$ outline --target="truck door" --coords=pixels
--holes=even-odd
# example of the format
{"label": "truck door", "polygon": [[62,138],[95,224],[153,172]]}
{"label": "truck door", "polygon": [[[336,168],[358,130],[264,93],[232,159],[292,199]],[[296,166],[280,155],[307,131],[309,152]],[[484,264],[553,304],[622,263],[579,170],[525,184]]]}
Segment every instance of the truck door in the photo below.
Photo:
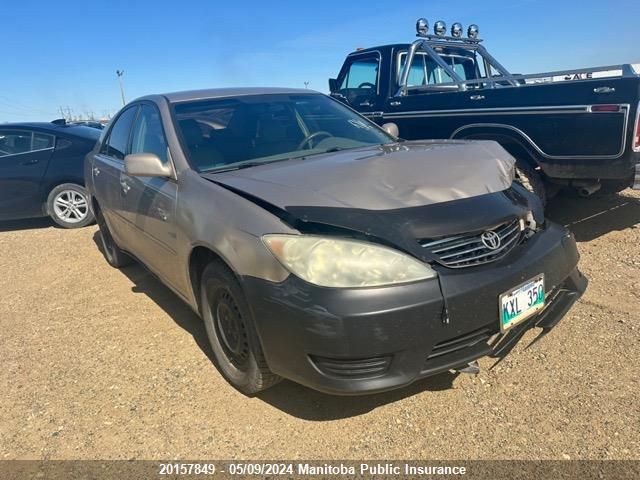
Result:
{"label": "truck door", "polygon": [[380,87],[380,53],[376,51],[368,51],[370,52],[357,53],[350,55],[347,59],[343,67],[337,80],[338,89],[337,93],[345,98],[348,105],[363,115],[373,119],[381,115],[383,102],[381,98]]}
{"label": "truck door", "polygon": [[42,199],[40,195],[40,184],[45,173],[54,148],[55,136],[27,130],[0,129],[0,219],[6,219],[26,217],[41,215],[43,211]]}
{"label": "truck door", "polygon": [[[426,53],[417,51],[409,70],[407,96],[393,96],[388,99],[384,109],[384,122],[393,122],[398,125],[401,137],[409,140],[449,138],[452,132],[465,122],[464,113],[485,106],[485,96],[492,92],[482,83],[470,84],[465,91],[460,89],[451,76]],[[462,80],[475,80],[484,76],[483,71],[476,66],[476,60],[470,55],[456,55],[450,53],[442,57]],[[400,75],[403,69],[407,54],[406,51],[399,53],[394,60],[395,82],[399,89],[400,83]]]}

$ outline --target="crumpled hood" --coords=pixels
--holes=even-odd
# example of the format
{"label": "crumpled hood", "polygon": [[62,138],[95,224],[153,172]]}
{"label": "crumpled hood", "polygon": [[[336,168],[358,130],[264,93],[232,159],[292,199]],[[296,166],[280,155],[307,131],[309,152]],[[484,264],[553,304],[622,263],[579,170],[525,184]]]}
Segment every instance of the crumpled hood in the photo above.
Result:
{"label": "crumpled hood", "polygon": [[343,151],[276,163],[234,171],[202,175],[217,183],[242,191],[283,209],[289,206],[346,207],[373,210],[385,210],[429,205],[503,191],[511,186],[515,160],[498,143],[491,141],[441,141],[406,142],[397,144]]}

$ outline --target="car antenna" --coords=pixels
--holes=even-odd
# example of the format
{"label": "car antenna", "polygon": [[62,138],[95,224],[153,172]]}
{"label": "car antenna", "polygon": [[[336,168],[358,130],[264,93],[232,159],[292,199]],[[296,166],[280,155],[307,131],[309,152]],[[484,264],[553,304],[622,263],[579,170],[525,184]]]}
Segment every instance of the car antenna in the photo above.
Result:
{"label": "car antenna", "polygon": [[66,119],[62,118],[58,119],[51,121],[52,124],[59,125],[63,126],[66,125]]}

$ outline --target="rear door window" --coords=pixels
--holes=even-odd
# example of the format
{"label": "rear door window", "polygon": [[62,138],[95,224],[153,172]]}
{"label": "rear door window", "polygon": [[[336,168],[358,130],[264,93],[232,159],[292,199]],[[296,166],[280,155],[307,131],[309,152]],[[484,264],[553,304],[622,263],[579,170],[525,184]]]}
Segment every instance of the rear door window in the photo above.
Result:
{"label": "rear door window", "polygon": [[32,145],[32,150],[41,150],[51,148],[53,148],[54,144],[54,136],[46,134],[34,132],[33,136]]}
{"label": "rear door window", "polygon": [[7,130],[0,130],[0,157],[4,156],[22,154],[33,151],[42,150],[53,148],[55,136],[41,133],[36,133],[29,131]]}
{"label": "rear door window", "polygon": [[105,147],[107,147],[100,151],[113,158],[124,160],[124,158],[128,152],[131,128],[137,112],[138,108],[137,106],[133,106],[124,111],[115,122],[111,130],[105,143]]}

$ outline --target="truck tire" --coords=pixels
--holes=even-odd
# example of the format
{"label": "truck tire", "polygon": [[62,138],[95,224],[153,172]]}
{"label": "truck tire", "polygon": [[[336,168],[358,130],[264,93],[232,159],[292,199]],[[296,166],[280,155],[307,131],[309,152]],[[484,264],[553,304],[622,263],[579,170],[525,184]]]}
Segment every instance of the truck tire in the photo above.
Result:
{"label": "truck tire", "polygon": [[95,219],[92,211],[87,192],[83,186],[72,183],[64,183],[53,188],[48,195],[46,205],[47,213],[56,224],[62,227],[70,229],[81,228],[89,225],[93,223]]}
{"label": "truck tire", "polygon": [[255,328],[252,313],[245,299],[241,288],[234,274],[220,261],[213,261],[206,266],[202,274],[200,285],[200,301],[202,316],[213,353],[215,365],[226,380],[239,391],[247,395],[253,395],[278,383],[282,378],[269,371]]}
{"label": "truck tire", "polygon": [[609,195],[618,193],[626,189],[631,187],[632,183],[631,179],[627,180],[601,180],[601,187],[599,191],[595,192],[594,196],[605,195]]}
{"label": "truck tire", "polygon": [[516,164],[515,180],[521,184],[526,189],[530,192],[533,193],[539,197],[542,203],[543,207],[546,207],[547,201],[547,188],[544,180],[540,174],[537,171],[527,164],[518,161]]}

